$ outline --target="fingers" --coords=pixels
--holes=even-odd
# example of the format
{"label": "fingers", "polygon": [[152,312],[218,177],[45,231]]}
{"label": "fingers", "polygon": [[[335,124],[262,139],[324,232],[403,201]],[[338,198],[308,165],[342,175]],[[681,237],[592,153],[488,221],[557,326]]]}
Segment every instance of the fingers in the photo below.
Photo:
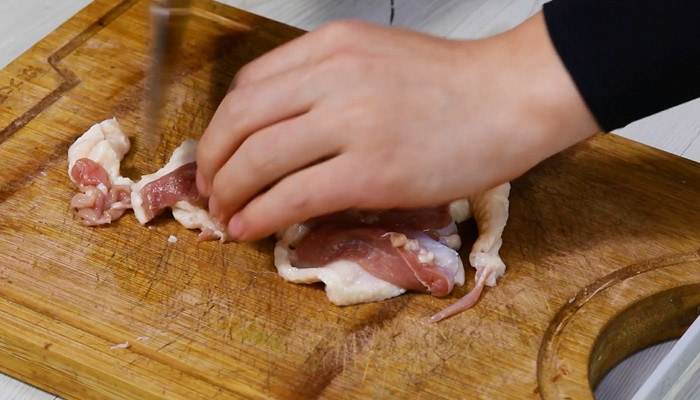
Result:
{"label": "fingers", "polygon": [[320,85],[307,84],[311,67],[305,67],[284,73],[231,92],[226,96],[218,108],[199,142],[197,150],[197,161],[198,169],[197,176],[198,188],[203,195],[209,196],[214,175],[235,152],[244,140],[252,133],[275,123],[307,112],[319,93]]}
{"label": "fingers", "polygon": [[214,218],[221,221],[228,221],[232,215],[263,189],[288,174],[319,161],[319,160],[337,155],[340,148],[335,130],[323,128],[330,122],[317,117],[319,112],[312,112],[269,126],[248,137],[234,154],[216,174],[212,186],[212,195],[209,201],[209,211]]}
{"label": "fingers", "polygon": [[230,234],[241,241],[250,241],[264,237],[290,225],[313,217],[347,209],[358,205],[362,195],[362,191],[353,175],[357,165],[351,157],[343,155],[302,170],[286,177],[266,192],[258,196],[233,217],[228,225]]}
{"label": "fingers", "polygon": [[316,63],[330,56],[340,49],[354,45],[360,41],[359,33],[375,28],[369,24],[358,21],[339,21],[331,23],[276,48],[251,62],[239,70],[232,83],[232,87],[241,86],[262,80],[283,72],[306,65]]}

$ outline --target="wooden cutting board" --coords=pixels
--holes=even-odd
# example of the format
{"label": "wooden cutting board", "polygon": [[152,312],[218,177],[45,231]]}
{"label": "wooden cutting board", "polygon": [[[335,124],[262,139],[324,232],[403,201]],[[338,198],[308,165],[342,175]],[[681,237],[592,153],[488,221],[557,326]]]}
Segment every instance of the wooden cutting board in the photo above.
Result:
{"label": "wooden cutting board", "polygon": [[[700,302],[700,165],[612,135],[600,135],[544,162],[513,184],[509,222],[501,254],[509,269],[496,288],[488,288],[476,308],[433,326],[421,320],[463,295],[473,284],[473,269],[468,272],[468,284],[444,300],[421,294],[409,294],[378,303],[339,308],[328,302],[322,287],[287,284],[276,275],[271,259],[272,240],[249,244],[195,243],[196,234],[163,217],[145,229],[129,214],[107,228],[81,227],[67,205],[75,190],[67,177],[66,149],[92,124],[115,115],[134,140],[121,170],[133,178],[158,169],[183,139],[199,137],[237,69],[249,60],[303,33],[296,29],[209,1],[197,1],[164,124],[166,133],[156,148],[145,148],[142,141],[145,55],[148,33],[148,1],[97,0],[0,72],[0,370],[65,398],[182,399],[247,398],[445,398],[456,399],[591,398],[591,388],[621,357],[648,344],[681,334],[698,313]],[[462,225],[466,256],[476,234],[473,222]],[[128,348],[110,348],[128,341]]]}

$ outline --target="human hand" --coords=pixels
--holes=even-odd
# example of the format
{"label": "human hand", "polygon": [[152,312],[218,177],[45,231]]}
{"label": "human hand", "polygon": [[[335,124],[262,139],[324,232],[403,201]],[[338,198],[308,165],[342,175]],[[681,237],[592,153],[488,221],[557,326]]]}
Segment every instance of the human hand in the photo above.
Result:
{"label": "human hand", "polygon": [[538,162],[596,132],[596,124],[552,46],[541,13],[509,32],[478,41],[450,41],[408,31],[354,22],[334,23],[279,47],[241,69],[201,139],[197,153],[199,191],[209,197],[210,214],[228,224],[230,234],[241,240],[256,240],[288,225],[320,215],[349,208],[372,209],[422,207],[447,203],[476,193],[519,176]]}

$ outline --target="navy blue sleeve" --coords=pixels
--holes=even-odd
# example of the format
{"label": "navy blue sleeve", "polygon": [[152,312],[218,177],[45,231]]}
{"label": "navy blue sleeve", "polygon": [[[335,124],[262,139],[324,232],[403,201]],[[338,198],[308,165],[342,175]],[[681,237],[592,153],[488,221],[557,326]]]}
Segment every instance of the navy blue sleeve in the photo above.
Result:
{"label": "navy blue sleeve", "polygon": [[548,31],[555,48],[574,81],[584,100],[602,129],[609,131],[641,118],[696,98],[700,96],[700,0],[554,0],[544,5],[543,11]]}

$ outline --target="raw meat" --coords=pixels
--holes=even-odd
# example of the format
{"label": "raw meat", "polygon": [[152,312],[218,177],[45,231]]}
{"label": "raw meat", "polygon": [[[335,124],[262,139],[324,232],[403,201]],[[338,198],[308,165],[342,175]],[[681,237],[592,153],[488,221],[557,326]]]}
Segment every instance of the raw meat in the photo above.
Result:
{"label": "raw meat", "polygon": [[193,140],[188,140],[175,150],[167,164],[155,173],[143,176],[140,181],[132,186],[131,201],[136,217],[141,224],[145,224],[167,208],[171,208],[173,217],[186,228],[202,230],[197,240],[212,240],[217,239],[223,242],[231,239],[224,228],[211,219],[205,207],[207,203],[205,198],[201,197],[196,189],[195,180],[196,165],[195,161],[197,141]]}
{"label": "raw meat", "polygon": [[477,270],[475,276],[475,286],[469,293],[453,304],[442,310],[429,318],[429,322],[437,322],[443,319],[466,310],[473,306],[478,300],[485,285],[496,286],[496,279],[504,274],[506,267],[498,253],[502,244],[502,234],[508,218],[508,214],[510,183],[505,183],[469,199],[455,202],[450,205],[450,212],[456,222],[461,222],[473,216],[477,224],[479,235],[472,248],[469,259],[472,266]]}
{"label": "raw meat", "polygon": [[85,225],[98,225],[110,223],[120,217],[127,209],[131,208],[130,200],[131,180],[120,175],[119,168],[121,160],[130,147],[129,139],[122,131],[116,119],[110,119],[94,125],[78,139],[68,150],[68,174],[71,179],[81,191],[72,198],[71,207],[77,209],[77,214]]}
{"label": "raw meat", "polygon": [[417,210],[396,210],[366,213],[351,211],[314,219],[302,224],[295,225],[279,233],[275,253],[275,264],[282,278],[297,283],[325,282],[328,297],[334,304],[345,305],[383,300],[411,290],[429,292],[438,297],[451,293],[453,286],[464,284],[464,269],[456,251],[461,245],[455,224],[474,216],[480,234],[470,253],[470,264],[477,269],[475,287],[460,300],[430,318],[429,322],[435,322],[467,309],[476,303],[485,285],[493,286],[506,269],[498,253],[502,242],[501,237],[508,215],[508,196],[510,185],[506,183],[476,196],[451,203],[449,207]]}
{"label": "raw meat", "polygon": [[[275,251],[275,263],[279,273],[286,279],[297,283],[324,282],[329,299],[339,306],[380,300],[398,295],[407,290],[429,292],[438,296],[449,295],[454,285],[464,284],[464,269],[458,254],[445,244],[458,245],[456,226],[444,208],[413,210],[395,210],[376,212],[365,212],[349,211],[311,220],[304,224],[291,227],[281,233]],[[349,292],[346,286],[353,287]]]}
{"label": "raw meat", "polygon": [[193,140],[185,141],[173,154],[168,164],[155,173],[143,176],[139,182],[135,184],[129,178],[123,177],[119,174],[120,161],[130,148],[129,139],[122,131],[116,119],[109,119],[93,126],[72,145],[68,152],[69,168],[69,177],[83,191],[75,195],[71,201],[71,207],[76,208],[78,214],[86,225],[97,225],[110,223],[119,217],[128,209],[133,207],[136,216],[141,224],[145,224],[165,209],[170,208],[175,219],[188,229],[201,229],[198,240],[230,240],[224,229],[220,228],[210,217],[206,209],[206,200],[198,194],[195,183],[195,153],[197,142]]}

